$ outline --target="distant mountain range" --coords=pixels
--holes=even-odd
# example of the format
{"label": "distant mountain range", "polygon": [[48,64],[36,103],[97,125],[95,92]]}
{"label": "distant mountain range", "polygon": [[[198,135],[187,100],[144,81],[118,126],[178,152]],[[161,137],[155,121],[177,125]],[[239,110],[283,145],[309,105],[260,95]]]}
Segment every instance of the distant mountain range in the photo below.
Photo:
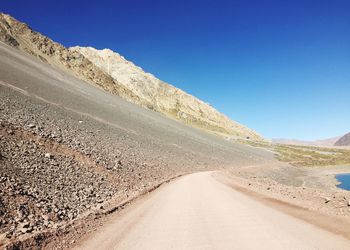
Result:
{"label": "distant mountain range", "polygon": [[343,136],[339,136],[326,139],[311,141],[306,141],[294,139],[290,139],[276,138],[272,139],[272,142],[284,144],[302,145],[311,146],[350,146],[350,133],[348,133]]}
{"label": "distant mountain range", "polygon": [[271,140],[276,143],[287,144],[301,145],[312,146],[334,146],[334,144],[342,137],[340,136],[336,137],[334,137],[326,139],[311,141],[306,141],[294,139],[289,139],[277,138]]}
{"label": "distant mountain range", "polygon": [[226,136],[232,137],[247,138],[259,140],[263,139],[258,133],[230,119],[208,104],[185,92],[158,79],[151,74],[144,72],[142,69],[118,54],[108,49],[100,50],[89,47],[85,48],[81,47],[77,47],[67,48],[62,45],[35,31],[25,24],[6,14],[0,13],[0,41],[26,52],[46,63],[54,67],[69,73],[80,79],[100,87],[109,92],[119,96],[142,107],[150,109],[187,124],[207,131]]}

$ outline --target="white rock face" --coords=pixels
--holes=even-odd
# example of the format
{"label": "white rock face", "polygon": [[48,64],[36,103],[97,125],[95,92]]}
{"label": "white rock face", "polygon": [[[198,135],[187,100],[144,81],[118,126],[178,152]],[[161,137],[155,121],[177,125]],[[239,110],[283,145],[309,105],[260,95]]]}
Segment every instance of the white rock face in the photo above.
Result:
{"label": "white rock face", "polygon": [[91,47],[76,47],[68,48],[73,52],[78,52],[82,54],[94,64],[108,74],[119,84],[121,84],[138,98],[134,102],[148,108],[162,113],[173,118],[177,119],[194,126],[216,133],[240,137],[249,137],[253,139],[262,139],[257,133],[238,123],[231,120],[206,103],[192,96],[177,88],[158,79],[151,74],[144,72],[142,69],[118,54],[109,49],[98,50]]}
{"label": "white rock face", "polygon": [[156,78],[153,75],[145,73],[141,68],[126,60],[125,58],[109,49],[97,50],[91,47],[77,47],[79,46],[70,48],[71,51],[77,51],[81,53],[92,62],[97,66],[115,79],[119,83],[123,84],[125,86],[142,99],[150,104],[153,104],[153,98],[162,83]]}

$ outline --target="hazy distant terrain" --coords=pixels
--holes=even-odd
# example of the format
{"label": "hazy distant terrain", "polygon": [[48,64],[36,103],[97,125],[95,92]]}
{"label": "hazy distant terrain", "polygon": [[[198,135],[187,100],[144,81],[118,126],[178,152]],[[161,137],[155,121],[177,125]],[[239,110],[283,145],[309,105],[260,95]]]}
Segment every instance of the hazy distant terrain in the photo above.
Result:
{"label": "hazy distant terrain", "polygon": [[272,139],[272,142],[284,144],[304,145],[313,146],[334,146],[334,145],[341,137],[342,136],[339,136],[335,137],[312,141],[306,141],[294,139],[290,139],[276,138]]}

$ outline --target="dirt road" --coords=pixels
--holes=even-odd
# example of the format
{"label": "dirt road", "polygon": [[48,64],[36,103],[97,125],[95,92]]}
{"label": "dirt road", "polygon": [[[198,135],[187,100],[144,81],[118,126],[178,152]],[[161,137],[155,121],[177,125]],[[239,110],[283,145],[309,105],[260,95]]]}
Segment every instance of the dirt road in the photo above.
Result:
{"label": "dirt road", "polygon": [[203,172],[185,176],[169,184],[128,208],[114,220],[84,241],[78,248],[85,249],[350,249],[350,244],[348,240],[276,210],[266,206],[219,182],[213,177],[211,172]]}

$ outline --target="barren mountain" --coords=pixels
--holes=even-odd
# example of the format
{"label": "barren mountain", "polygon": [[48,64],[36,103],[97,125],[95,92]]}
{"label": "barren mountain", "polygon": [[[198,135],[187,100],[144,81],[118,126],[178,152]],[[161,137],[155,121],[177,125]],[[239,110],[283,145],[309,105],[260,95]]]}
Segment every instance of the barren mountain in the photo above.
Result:
{"label": "barren mountain", "polygon": [[167,116],[199,128],[220,134],[236,137],[248,137],[254,139],[261,139],[261,137],[254,131],[238,123],[231,120],[204,102],[188,94],[183,91],[163,82],[152,75],[144,72],[141,68],[126,60],[118,54],[106,49],[101,51],[91,48],[86,48],[76,47],[69,49],[60,44],[37,32],[33,31],[30,27],[8,15],[4,14],[0,14],[0,40],[10,45],[26,52],[55,67],[70,73],[77,77],[90,83],[97,85],[105,90],[143,107],[163,113]]}
{"label": "barren mountain", "polygon": [[350,146],[350,133],[347,133],[338,140],[336,141],[334,145],[337,146]]}
{"label": "barren mountain", "polygon": [[80,53],[69,50],[62,45],[35,31],[34,31],[27,25],[6,14],[0,13],[0,40],[10,45],[28,53],[38,58],[42,61],[47,63],[54,67],[74,75],[74,76],[93,84],[97,85],[110,92],[118,95],[130,101],[132,100],[136,100],[136,97],[122,86],[116,82],[108,75],[94,65]]}
{"label": "barren mountain", "polygon": [[[177,176],[196,171],[210,170],[255,164],[272,161],[273,154],[267,151],[257,149],[233,142],[177,122],[162,115],[129,102],[76,78],[37,59],[22,51],[0,42],[0,249],[4,249],[6,244],[14,244],[11,249],[37,249],[70,228],[71,223],[80,223],[85,220],[89,221],[115,210],[121,204],[155,188],[163,182]],[[54,247],[42,247],[42,249],[58,249]]]}

